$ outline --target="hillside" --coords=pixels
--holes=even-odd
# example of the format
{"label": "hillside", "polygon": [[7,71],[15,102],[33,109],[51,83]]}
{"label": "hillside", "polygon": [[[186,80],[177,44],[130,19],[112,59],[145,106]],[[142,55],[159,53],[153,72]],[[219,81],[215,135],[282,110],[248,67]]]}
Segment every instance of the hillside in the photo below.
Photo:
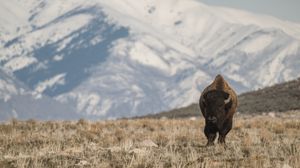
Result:
{"label": "hillside", "polygon": [[[274,85],[272,86],[241,94],[238,96],[239,104],[237,111],[244,114],[257,114],[265,112],[283,112],[291,110],[300,110],[300,77],[298,79],[283,83]],[[156,118],[166,117],[169,118],[180,118],[196,116],[200,116],[201,114],[198,104],[193,104],[186,107],[175,109],[168,111],[152,115],[148,115],[145,117]]]}

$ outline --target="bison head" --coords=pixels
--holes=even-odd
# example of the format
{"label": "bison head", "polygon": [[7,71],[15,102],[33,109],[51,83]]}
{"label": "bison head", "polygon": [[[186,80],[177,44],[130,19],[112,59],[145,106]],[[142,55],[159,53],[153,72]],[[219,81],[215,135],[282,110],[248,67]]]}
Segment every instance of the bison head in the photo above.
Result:
{"label": "bison head", "polygon": [[217,90],[213,90],[215,91],[210,91],[208,92],[204,95],[203,104],[205,112],[205,118],[207,123],[210,124],[216,124],[221,126],[222,125],[227,114],[232,104],[232,100],[230,95],[227,93],[223,91]]}

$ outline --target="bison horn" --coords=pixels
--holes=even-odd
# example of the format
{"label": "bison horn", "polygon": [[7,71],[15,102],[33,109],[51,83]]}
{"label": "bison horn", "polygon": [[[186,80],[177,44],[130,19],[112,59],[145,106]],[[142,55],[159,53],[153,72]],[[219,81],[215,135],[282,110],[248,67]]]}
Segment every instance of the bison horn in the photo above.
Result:
{"label": "bison horn", "polygon": [[227,99],[224,100],[225,105],[226,104],[230,102],[231,96],[229,95]]}

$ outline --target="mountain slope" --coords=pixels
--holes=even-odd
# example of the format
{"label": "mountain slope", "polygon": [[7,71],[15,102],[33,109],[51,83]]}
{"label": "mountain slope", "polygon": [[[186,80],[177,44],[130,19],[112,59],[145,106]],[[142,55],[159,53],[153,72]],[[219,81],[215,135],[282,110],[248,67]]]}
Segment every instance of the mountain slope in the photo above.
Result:
{"label": "mountain slope", "polygon": [[[207,6],[195,0],[183,1],[168,0],[164,1],[150,1],[146,0],[137,2],[132,0],[120,1],[105,1],[99,0],[87,1],[79,0],[62,2],[58,0],[49,1],[41,0],[31,0],[24,4],[16,7],[24,13],[20,15],[13,14],[13,10],[0,10],[4,17],[0,18],[1,22],[7,17],[13,16],[22,21],[20,25],[0,26],[0,32],[6,32],[5,40],[0,48],[1,54],[0,63],[8,73],[12,73],[32,90],[51,97],[65,104],[76,107],[77,111],[88,116],[95,116],[102,118],[128,117],[168,110],[173,108],[186,106],[197,101],[199,93],[217,73],[221,73],[229,80],[239,93],[293,79],[299,76],[300,34],[299,24],[281,21],[275,18],[245,12],[231,9]],[[5,2],[7,9],[14,8],[15,0]]]}

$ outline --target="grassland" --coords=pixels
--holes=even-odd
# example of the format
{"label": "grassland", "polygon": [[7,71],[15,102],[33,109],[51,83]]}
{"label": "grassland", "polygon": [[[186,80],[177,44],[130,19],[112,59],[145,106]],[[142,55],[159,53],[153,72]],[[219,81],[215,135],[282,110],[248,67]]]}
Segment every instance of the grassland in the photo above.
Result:
{"label": "grassland", "polygon": [[228,134],[226,146],[218,145],[210,147],[205,147],[206,139],[202,131],[204,124],[203,118],[183,119],[145,119],[106,121],[87,121],[82,119],[78,121],[40,121],[32,120],[24,121],[12,120],[8,122],[0,124],[0,167],[102,167],[205,167],[283,167],[287,168],[292,167],[300,167],[300,111],[292,111],[294,112],[281,113],[274,117],[274,114],[270,115],[259,115],[255,116],[245,115],[237,115],[234,119],[234,129]]}

